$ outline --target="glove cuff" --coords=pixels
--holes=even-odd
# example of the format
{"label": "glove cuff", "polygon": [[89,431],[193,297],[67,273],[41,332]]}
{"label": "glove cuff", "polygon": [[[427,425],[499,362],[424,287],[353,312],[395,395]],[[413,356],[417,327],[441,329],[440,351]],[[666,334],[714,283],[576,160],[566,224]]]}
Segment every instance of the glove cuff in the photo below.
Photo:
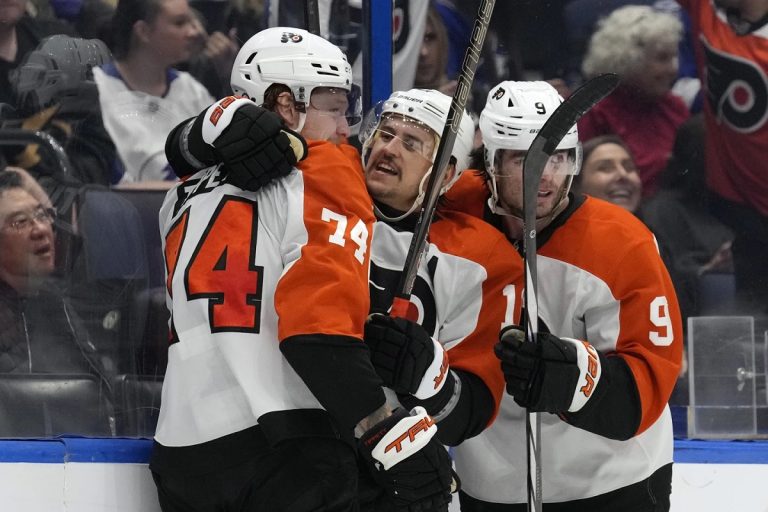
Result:
{"label": "glove cuff", "polygon": [[449,367],[448,353],[440,343],[433,338],[430,338],[433,344],[433,352],[434,356],[432,362],[425,372],[417,389],[413,394],[417,399],[424,400],[438,394],[445,384],[447,374]]}
{"label": "glove cuff", "polygon": [[371,456],[381,465],[381,469],[387,470],[425,447],[436,433],[437,429],[435,422],[427,413],[423,407],[416,407],[411,410],[409,415],[403,416],[404,412],[396,412],[370,429],[360,440],[363,445],[370,450]]}
{"label": "glove cuff", "polygon": [[240,107],[247,105],[254,105],[251,100],[243,98],[237,98],[233,96],[228,96],[210,106],[205,113],[202,125],[202,138],[208,145],[213,145],[215,141],[231,123],[233,116]]}
{"label": "glove cuff", "polygon": [[601,377],[602,372],[600,359],[596,349],[589,342],[568,338],[560,338],[564,342],[570,343],[575,346],[577,354],[577,363],[579,370],[579,376],[571,403],[568,412],[573,413],[577,412],[582,409],[593,395]]}

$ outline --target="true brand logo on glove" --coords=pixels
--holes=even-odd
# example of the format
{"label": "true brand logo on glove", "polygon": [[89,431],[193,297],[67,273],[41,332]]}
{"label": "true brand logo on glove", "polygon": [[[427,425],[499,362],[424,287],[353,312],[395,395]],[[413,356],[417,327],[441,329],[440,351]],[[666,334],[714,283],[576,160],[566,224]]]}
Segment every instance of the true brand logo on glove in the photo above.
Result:
{"label": "true brand logo on glove", "polygon": [[427,413],[423,407],[417,406],[412,409],[409,415],[405,416],[390,427],[385,427],[383,435],[379,432],[364,441],[367,446],[376,443],[371,452],[372,457],[381,463],[382,467],[386,470],[413,455],[426,446],[435,435],[438,427],[435,422]]}
{"label": "true brand logo on glove", "polygon": [[587,402],[591,396],[600,379],[601,373],[601,369],[599,357],[597,351],[592,345],[585,341],[566,338],[562,340],[571,343],[577,348],[577,362],[580,373],[578,382],[584,385],[577,385],[571,404],[568,410],[570,412],[578,412]]}
{"label": "true brand logo on glove", "polygon": [[422,432],[428,432],[431,426],[435,425],[434,420],[429,415],[425,415],[415,424],[393,441],[385,447],[384,452],[387,453],[394,448],[398,454],[403,449],[402,442],[408,439],[410,443],[413,443],[418,435]]}
{"label": "true brand logo on glove", "polygon": [[595,384],[595,380],[598,376],[598,367],[599,361],[596,349],[586,342],[582,341],[587,351],[587,371],[584,376],[586,383],[579,390],[588,398],[590,397],[594,389]]}

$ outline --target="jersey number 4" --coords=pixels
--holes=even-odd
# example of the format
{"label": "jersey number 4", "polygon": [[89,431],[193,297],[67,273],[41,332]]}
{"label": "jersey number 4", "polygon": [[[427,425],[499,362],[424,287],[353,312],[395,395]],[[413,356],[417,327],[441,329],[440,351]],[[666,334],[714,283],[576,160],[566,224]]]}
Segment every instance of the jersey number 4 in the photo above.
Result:
{"label": "jersey number 4", "polygon": [[[208,314],[211,332],[259,332],[261,311],[263,267],[255,265],[255,253],[258,219],[258,209],[255,202],[232,196],[225,196],[218,206],[202,235],[189,261],[183,271],[187,300],[208,299]],[[179,218],[169,231],[166,240],[165,254],[168,273],[167,292],[172,296],[171,282],[176,271],[181,247],[184,241],[189,215],[189,208]]]}

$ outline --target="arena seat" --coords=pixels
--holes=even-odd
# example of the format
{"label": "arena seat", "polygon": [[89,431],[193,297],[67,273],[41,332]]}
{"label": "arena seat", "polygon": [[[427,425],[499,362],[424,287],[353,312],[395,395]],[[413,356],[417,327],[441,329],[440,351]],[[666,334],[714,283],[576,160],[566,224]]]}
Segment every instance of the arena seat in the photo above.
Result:
{"label": "arena seat", "polygon": [[87,374],[52,374],[32,373],[30,374],[0,374],[0,437],[9,438],[33,438],[72,435],[98,437],[114,436],[114,410],[107,390],[101,379],[96,376]]}
{"label": "arena seat", "polygon": [[132,437],[153,437],[158,418],[162,388],[163,377],[159,375],[122,374],[115,379],[116,422],[118,435]]}

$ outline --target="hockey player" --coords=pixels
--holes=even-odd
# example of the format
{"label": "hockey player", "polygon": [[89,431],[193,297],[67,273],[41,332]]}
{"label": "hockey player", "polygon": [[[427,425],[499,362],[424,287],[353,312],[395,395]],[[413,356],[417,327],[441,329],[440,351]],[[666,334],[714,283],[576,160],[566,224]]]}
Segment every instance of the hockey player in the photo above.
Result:
{"label": "hockey player", "polygon": [[[393,393],[389,395],[394,407],[400,402],[407,407],[424,406],[438,424],[437,438],[447,445],[456,445],[484,430],[495,417],[504,386],[501,372],[492,352],[500,326],[515,323],[520,313],[520,288],[513,285],[522,273],[521,260],[501,233],[475,217],[440,206],[430,230],[426,252],[418,272],[411,300],[418,312],[411,321],[387,316],[407,254],[441,135],[452,99],[439,91],[415,89],[394,93],[376,110],[381,112],[360,132],[367,188],[374,200],[377,220],[372,244],[370,286],[372,315],[366,325],[365,338],[376,370]],[[474,135],[472,119],[464,114],[441,189],[447,191],[467,166]]]}
{"label": "hockey player", "polygon": [[[683,341],[680,315],[674,290],[651,233],[629,211],[593,198],[568,194],[572,178],[580,166],[578,135],[575,126],[557,147],[540,180],[536,209],[538,242],[538,300],[539,334],[535,343],[526,342],[521,327],[503,328],[495,351],[502,363],[507,389],[498,418],[489,428],[456,448],[454,458],[462,479],[461,512],[490,511],[525,511],[527,502],[525,408],[543,413],[540,439],[544,511],[667,511],[670,505],[673,444],[672,422],[667,404],[680,368]],[[474,163],[483,169],[490,194],[486,215],[514,244],[522,235],[522,166],[527,149],[543,124],[562,101],[554,88],[543,82],[503,82],[490,90],[480,121],[485,156]]]}
{"label": "hockey player", "polygon": [[[341,51],[323,39],[298,29],[272,28],[255,35],[238,53],[232,79],[233,88],[249,98],[224,98],[176,135],[189,143],[196,136],[216,154],[231,143],[241,126],[259,130],[266,123],[253,113],[256,101],[271,101],[283,118],[309,138],[307,159],[280,180],[255,192],[222,182],[222,166],[202,169],[171,189],[160,211],[167,270],[168,304],[171,311],[171,343],[151,466],[163,511],[356,511],[358,461],[355,451],[388,501],[388,510],[422,510],[428,506],[447,506],[451,475],[449,455],[434,437],[437,427],[423,407],[391,412],[362,337],[369,306],[367,283],[373,213],[358,161],[347,156],[353,153],[325,140],[345,133],[352,72]],[[283,138],[266,139],[284,158]],[[200,132],[189,137],[195,122]]]}

